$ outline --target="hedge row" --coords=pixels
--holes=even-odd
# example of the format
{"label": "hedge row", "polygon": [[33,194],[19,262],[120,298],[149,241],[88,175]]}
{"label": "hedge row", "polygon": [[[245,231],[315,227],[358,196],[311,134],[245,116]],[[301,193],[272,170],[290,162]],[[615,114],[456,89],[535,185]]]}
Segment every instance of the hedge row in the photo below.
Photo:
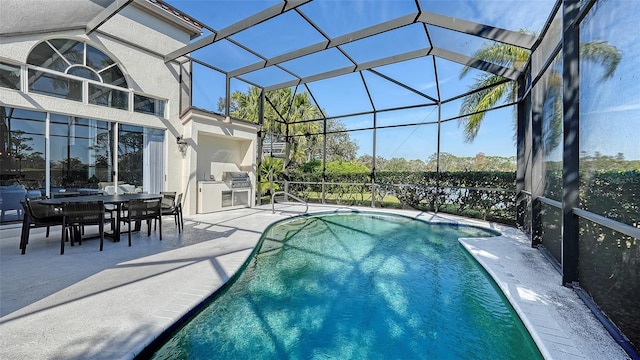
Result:
{"label": "hedge row", "polygon": [[[515,224],[515,172],[443,172],[438,175],[436,172],[379,172],[375,174],[376,206],[392,206],[409,207],[426,211],[440,211]],[[335,174],[327,173],[325,179],[326,201],[339,204],[352,205],[371,205],[371,175],[367,173],[345,174]],[[322,190],[322,173],[301,173],[289,175],[289,192],[311,202]],[[400,203],[385,201],[390,197],[396,197]]]}
{"label": "hedge row", "polygon": [[[396,197],[402,206],[428,211],[440,211],[476,217],[513,224],[516,218],[515,188],[516,180],[516,172],[473,172],[418,172],[376,172],[375,177],[377,206],[394,206],[384,201],[385,197]],[[633,226],[640,223],[640,171],[607,171],[580,173],[580,194],[581,208]],[[370,173],[340,174],[327,173],[325,177],[327,197],[331,201],[339,204],[356,205],[370,205],[371,177]],[[304,198],[322,192],[322,174],[318,172],[304,173],[291,173],[289,180],[295,182],[304,182],[312,184],[289,184],[289,191]],[[562,179],[560,171],[549,171],[546,175],[545,197],[562,201]],[[278,182],[283,183],[285,178],[280,178]],[[342,183],[337,186],[331,183]]]}
{"label": "hedge row", "polygon": [[411,173],[376,173],[376,183],[384,194],[392,194],[398,197],[402,203],[420,210],[431,211],[435,210],[513,224],[516,218],[515,188],[516,172],[481,172],[443,172],[439,174],[435,172]]}

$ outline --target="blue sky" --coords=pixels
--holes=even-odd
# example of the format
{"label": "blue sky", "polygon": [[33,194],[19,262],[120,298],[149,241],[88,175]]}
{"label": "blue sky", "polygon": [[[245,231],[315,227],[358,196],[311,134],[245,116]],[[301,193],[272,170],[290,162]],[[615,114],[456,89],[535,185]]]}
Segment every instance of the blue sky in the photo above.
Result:
{"label": "blue sky", "polygon": [[[555,0],[448,0],[444,1],[420,0],[422,10],[516,31],[525,28],[539,33],[553,6]],[[415,12],[414,0],[316,0],[299,8],[330,37],[336,37],[374,24]],[[488,155],[515,156],[513,111],[511,107],[489,113],[475,141],[471,144],[464,143],[456,120],[443,124],[441,131],[441,151],[461,156],[473,156],[481,151]],[[320,42],[324,38],[292,12],[279,17],[279,21],[267,21],[254,29],[234,35],[233,39],[257,50],[270,57]],[[634,61],[640,57],[632,39],[639,31],[633,16],[640,13],[637,1],[606,1],[600,13],[617,15],[605,21],[598,20],[602,25],[591,31],[595,41],[609,41],[619,47],[624,54],[618,73],[634,72]],[[308,87],[329,117],[372,109],[359,74],[355,73],[336,78],[309,83]],[[377,130],[377,155],[387,158],[396,157],[426,160],[435,150],[437,127],[433,125]],[[169,0],[168,2],[217,30],[221,29],[280,1],[224,0]],[[592,105],[584,108],[590,119],[605,119],[610,109],[620,116],[619,123],[639,121],[640,91],[629,92],[620,97],[613,96],[619,89],[637,87],[637,83],[620,76],[596,87],[595,91],[585,95]],[[360,63],[387,56],[429,46],[418,23],[377,37],[365,39],[342,47],[355,61]],[[422,58],[405,63],[389,65],[375,69],[432,97],[437,98],[433,59]],[[424,102],[423,98],[377,76],[364,72],[365,79],[376,108],[394,107]],[[218,97],[224,97],[224,75],[213,70],[196,65],[194,88],[194,105],[216,111]],[[621,145],[594,139],[603,126],[627,136],[620,126],[605,125],[605,120],[594,120],[584,126],[589,130],[581,137],[585,150],[606,153],[624,152],[628,158],[640,158],[640,151],[634,141],[626,141]],[[225,70],[255,63],[259,59],[231,45],[221,42],[197,51],[193,55]],[[350,65],[337,49],[333,48],[306,58],[293,60],[284,65],[302,77]],[[443,100],[465,92],[481,72],[473,71],[463,79],[459,77],[462,65],[437,58],[436,65]],[[489,41],[433,27],[429,27],[434,45],[469,56]],[[378,114],[378,124],[412,123],[437,120],[437,107]],[[247,79],[259,83],[263,81],[277,83],[291,79],[290,75],[278,69],[269,68],[246,75]],[[373,139],[371,130],[351,133],[360,146],[358,155],[372,154]],[[372,126],[372,117],[342,118],[348,129]],[[442,119],[457,116],[460,103],[454,102],[442,107]],[[620,37],[605,30],[614,21],[627,32]],[[231,84],[232,90],[247,91],[249,84],[234,79]],[[276,38],[269,35],[272,30],[280,35]]]}

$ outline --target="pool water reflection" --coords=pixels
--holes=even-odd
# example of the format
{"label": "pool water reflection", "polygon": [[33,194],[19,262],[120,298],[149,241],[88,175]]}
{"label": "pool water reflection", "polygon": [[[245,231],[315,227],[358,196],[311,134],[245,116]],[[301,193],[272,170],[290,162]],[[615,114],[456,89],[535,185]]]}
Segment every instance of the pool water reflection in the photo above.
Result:
{"label": "pool water reflection", "polygon": [[233,285],[179,331],[154,355],[155,359],[184,358],[195,359],[230,358],[274,359],[295,358],[386,359],[466,359],[475,358],[498,359],[542,359],[538,349],[516,314],[492,281],[456,240],[460,237],[487,237],[497,235],[488,230],[465,226],[431,224],[410,218],[372,213],[350,213],[300,217],[273,225],[264,235],[258,253]]}

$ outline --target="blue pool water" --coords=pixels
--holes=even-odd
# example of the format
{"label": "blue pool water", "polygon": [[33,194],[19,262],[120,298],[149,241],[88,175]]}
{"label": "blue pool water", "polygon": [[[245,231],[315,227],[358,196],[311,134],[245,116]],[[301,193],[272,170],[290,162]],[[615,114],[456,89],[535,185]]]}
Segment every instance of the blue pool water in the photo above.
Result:
{"label": "blue pool water", "polygon": [[279,223],[266,231],[257,255],[232,285],[179,331],[154,355],[154,359],[542,359],[540,353],[518,317],[493,282],[456,240],[460,237],[485,237],[497,235],[489,231],[472,227],[432,224],[404,217],[369,213],[349,213],[307,216]]}

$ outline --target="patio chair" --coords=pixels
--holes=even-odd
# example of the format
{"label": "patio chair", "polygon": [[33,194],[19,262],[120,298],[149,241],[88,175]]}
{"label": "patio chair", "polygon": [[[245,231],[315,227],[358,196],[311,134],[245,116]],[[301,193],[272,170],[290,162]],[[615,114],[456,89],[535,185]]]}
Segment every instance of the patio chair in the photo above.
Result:
{"label": "patio chair", "polygon": [[[112,230],[114,229],[115,225],[115,220],[117,216],[118,206],[115,205],[110,203],[108,204],[105,203],[104,206],[105,210],[105,214],[109,214],[109,215],[108,219],[111,220],[111,226]],[[97,192],[89,195],[93,196],[102,196],[106,195],[102,192]]]}
{"label": "patio chair", "polygon": [[183,228],[184,228],[182,214],[181,202],[182,196],[182,192],[175,197],[176,198],[171,199],[163,197],[162,210],[162,215],[170,215],[174,216],[174,221],[178,228],[179,234]]}
{"label": "patio chair", "polygon": [[136,199],[129,201],[126,216],[121,217],[121,222],[128,222],[128,245],[131,246],[131,241],[132,223],[139,222],[146,219],[147,225],[147,232],[149,237],[151,234],[151,220],[156,220],[160,223],[159,232],[159,239],[162,240],[162,221],[161,198],[155,199]]}
{"label": "patio chair", "polygon": [[175,224],[178,226],[179,233],[182,227],[183,230],[182,214],[181,203],[182,196],[182,192],[176,196],[176,192],[160,192],[163,196],[162,201],[162,215],[173,215]]}
{"label": "patio chair", "polygon": [[77,237],[80,246],[82,243],[82,236],[79,229],[87,225],[98,225],[100,236],[100,251],[103,251],[105,215],[105,209],[103,201],[88,201],[86,202],[71,202],[63,204],[63,233],[61,243],[61,250],[60,255],[64,254],[64,246],[67,235],[67,229],[71,230],[70,243],[74,247],[74,241]]}
{"label": "patio chair", "polygon": [[52,226],[62,225],[63,221],[63,217],[60,212],[56,211],[55,207],[51,205],[41,204],[39,200],[32,200],[27,198],[21,202],[24,212],[22,227],[20,244],[21,254],[25,255],[27,243],[28,244],[31,229],[46,227],[46,232],[45,236],[49,238],[50,228]]}

